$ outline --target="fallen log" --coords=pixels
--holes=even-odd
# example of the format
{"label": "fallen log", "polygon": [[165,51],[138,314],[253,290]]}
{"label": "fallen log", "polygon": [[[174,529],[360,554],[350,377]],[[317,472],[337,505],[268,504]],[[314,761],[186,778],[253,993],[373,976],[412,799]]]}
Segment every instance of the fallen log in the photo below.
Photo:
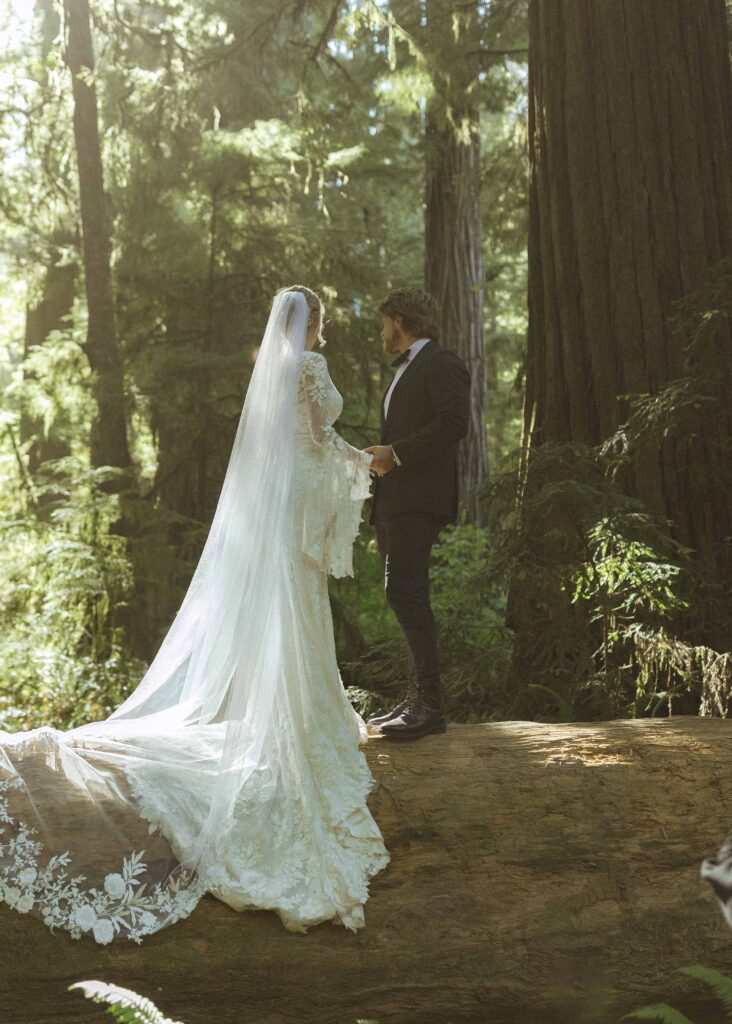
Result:
{"label": "fallen log", "polygon": [[716,850],[732,822],[732,721],[683,717],[559,725],[516,721],[449,727],[447,734],[405,744],[373,739],[365,749],[378,783],[370,801],[393,861],[372,883],[364,930],[355,934],[326,923],[303,935],[289,933],[270,912],[238,913],[208,896],[189,918],[136,945],[127,942],[106,947],[49,932],[40,922],[1,908],[0,1020],[5,1024],[79,1024],[103,1019],[101,1010],[65,988],[77,980],[98,979],[123,985],[151,998],[165,1014],[189,1024],[353,1024],[360,1019],[386,1024],[556,1024],[617,1023],[624,1012],[647,1002],[665,1000],[704,1024],[723,1019],[703,987],[675,969],[698,962],[732,974],[732,937],[708,885],[699,878],[700,859]]}

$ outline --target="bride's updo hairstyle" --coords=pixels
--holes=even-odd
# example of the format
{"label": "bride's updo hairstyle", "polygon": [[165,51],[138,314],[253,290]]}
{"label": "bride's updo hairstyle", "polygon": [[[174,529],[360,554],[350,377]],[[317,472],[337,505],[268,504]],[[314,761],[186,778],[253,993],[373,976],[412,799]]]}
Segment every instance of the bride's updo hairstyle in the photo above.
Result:
{"label": "bride's updo hairstyle", "polygon": [[311,289],[305,286],[297,284],[280,289],[279,294],[286,292],[298,292],[304,295],[306,299],[308,308],[308,328],[310,328],[319,315],[320,319],[320,328],[317,336],[320,347],[322,347],[327,343],[322,333],[325,314],[325,308],[322,301],[317,293]]}

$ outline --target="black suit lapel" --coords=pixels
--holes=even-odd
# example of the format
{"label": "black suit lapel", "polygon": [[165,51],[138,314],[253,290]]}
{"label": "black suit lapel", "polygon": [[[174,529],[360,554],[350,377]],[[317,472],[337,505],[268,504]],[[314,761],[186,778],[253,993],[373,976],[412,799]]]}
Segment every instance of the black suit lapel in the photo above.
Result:
{"label": "black suit lapel", "polygon": [[[393,412],[395,400],[400,390],[400,386],[408,375],[414,373],[419,365],[428,359],[439,347],[437,342],[430,340],[417,354],[409,363],[407,368],[401,376],[392,393],[389,405],[389,416]],[[382,399],[381,408],[381,423],[382,431],[385,427],[387,418],[384,415],[384,402],[389,389],[387,388]]]}

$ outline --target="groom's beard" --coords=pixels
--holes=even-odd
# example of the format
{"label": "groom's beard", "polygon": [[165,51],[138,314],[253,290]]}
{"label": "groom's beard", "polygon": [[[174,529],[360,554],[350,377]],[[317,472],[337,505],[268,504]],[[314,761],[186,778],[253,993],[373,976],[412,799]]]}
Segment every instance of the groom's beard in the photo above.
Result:
{"label": "groom's beard", "polygon": [[400,345],[404,337],[403,333],[397,329],[394,329],[388,336],[383,339],[384,343],[384,350],[387,355],[395,356],[400,353]]}

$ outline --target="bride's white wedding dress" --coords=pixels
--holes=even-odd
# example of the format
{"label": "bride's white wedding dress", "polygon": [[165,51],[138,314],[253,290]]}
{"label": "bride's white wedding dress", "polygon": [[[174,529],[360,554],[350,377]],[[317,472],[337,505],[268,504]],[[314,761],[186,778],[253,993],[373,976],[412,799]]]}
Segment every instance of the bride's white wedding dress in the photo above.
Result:
{"label": "bride's white wedding dress", "polygon": [[65,732],[44,728],[0,738],[0,897],[17,912],[38,914],[49,925],[105,943],[120,936],[137,940],[191,913],[206,891],[237,909],[273,909],[289,930],[300,931],[327,919],[355,930],[363,925],[369,881],[390,859],[366,801],[373,779],[358,741],[366,739],[366,725],[348,701],[337,667],[327,576],[353,575],[352,548],[369,488],[370,456],[352,447],[332,428],[344,405],[321,353],[303,351],[307,313],[302,295],[289,292],[276,299],[248,395],[219,506],[203,556],[177,618],[141,685],[109,719]]}

